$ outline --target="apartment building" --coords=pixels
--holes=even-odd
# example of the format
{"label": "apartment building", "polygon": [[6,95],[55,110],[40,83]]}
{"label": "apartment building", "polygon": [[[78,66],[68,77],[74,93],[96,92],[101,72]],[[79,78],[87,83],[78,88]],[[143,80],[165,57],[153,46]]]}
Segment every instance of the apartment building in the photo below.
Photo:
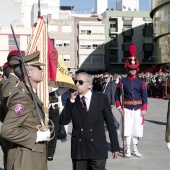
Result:
{"label": "apartment building", "polygon": [[127,58],[130,54],[129,52],[129,48],[130,44],[134,43],[135,44],[137,49],[136,56],[138,59],[141,65],[140,64],[141,71],[144,70],[149,67],[155,63],[156,63],[156,55],[155,44],[153,40],[153,27],[152,20],[150,17],[149,12],[139,11],[120,11],[106,10],[105,14],[104,15],[106,18],[106,33],[105,56],[105,61],[106,69],[110,71],[110,72],[117,73],[126,72],[125,67],[124,69],[124,64]]}
{"label": "apartment building", "polygon": [[[170,63],[170,9],[170,1],[168,0],[156,0],[152,1],[152,10],[150,14],[153,19],[154,33],[154,40],[156,41],[156,45],[157,55],[158,56],[157,61],[158,64],[165,63]],[[170,66],[169,67],[170,69]]]}
{"label": "apartment building", "polygon": [[48,18],[48,34],[50,38],[53,42],[58,52],[58,53],[63,60],[67,67],[70,72],[74,74],[77,69],[77,58],[76,45],[77,39],[75,35],[76,35],[77,28],[75,26],[75,17],[73,17],[71,16],[71,12],[70,10],[68,11],[61,11],[59,14],[59,19],[56,19]]}
{"label": "apartment building", "polygon": [[104,61],[105,55],[105,47],[104,49],[105,43],[105,19],[100,15],[92,15],[89,17],[76,17],[75,24],[77,27],[77,35],[76,33],[77,41],[77,47],[78,65],[78,69],[82,70],[91,71],[89,72],[96,71],[104,71],[105,69],[105,65]]}
{"label": "apartment building", "polygon": [[104,48],[105,40],[105,20],[100,16],[92,14],[84,15],[79,15],[71,13],[70,7],[61,7],[62,11],[60,11],[60,19],[48,19],[48,30],[50,39],[53,41],[56,48],[59,54],[62,58],[66,65],[69,71],[74,74],[77,70],[94,71],[105,70],[104,58],[105,52]]}
{"label": "apartment building", "polygon": [[[0,29],[0,66],[2,66],[7,60],[7,56],[9,52],[13,50],[17,50],[16,44],[14,40],[12,32],[10,27],[3,27],[1,28]],[[29,42],[31,34],[32,34],[32,29],[30,28],[25,28],[15,27],[14,29],[16,36],[17,41],[20,48],[20,50],[21,50],[25,51]]]}

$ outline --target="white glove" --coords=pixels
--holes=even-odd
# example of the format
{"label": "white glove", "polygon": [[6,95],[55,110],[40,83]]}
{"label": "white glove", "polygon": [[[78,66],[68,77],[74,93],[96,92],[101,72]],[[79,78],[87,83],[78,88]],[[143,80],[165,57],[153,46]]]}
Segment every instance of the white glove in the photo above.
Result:
{"label": "white glove", "polygon": [[40,142],[41,141],[47,141],[47,140],[50,136],[50,130],[49,129],[45,131],[37,131],[37,136],[36,143]]}
{"label": "white glove", "polygon": [[167,146],[170,151],[170,142],[167,142]]}

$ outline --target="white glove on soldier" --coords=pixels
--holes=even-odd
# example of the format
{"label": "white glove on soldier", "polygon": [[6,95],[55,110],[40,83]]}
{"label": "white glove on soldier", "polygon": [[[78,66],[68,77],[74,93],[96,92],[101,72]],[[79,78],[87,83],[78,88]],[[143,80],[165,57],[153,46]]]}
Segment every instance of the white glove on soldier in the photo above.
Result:
{"label": "white glove on soldier", "polygon": [[167,142],[167,146],[170,151],[170,142]]}
{"label": "white glove on soldier", "polygon": [[50,130],[49,129],[45,131],[37,131],[37,136],[36,143],[40,142],[41,141],[47,141],[47,140],[50,136]]}

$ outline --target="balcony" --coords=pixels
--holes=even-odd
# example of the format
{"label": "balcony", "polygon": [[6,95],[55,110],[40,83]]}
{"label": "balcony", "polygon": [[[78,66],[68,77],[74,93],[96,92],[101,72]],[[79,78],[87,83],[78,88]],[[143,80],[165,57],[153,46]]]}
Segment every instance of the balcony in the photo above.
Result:
{"label": "balcony", "polygon": [[143,46],[143,51],[153,51],[154,49],[154,45],[151,43],[144,43]]}

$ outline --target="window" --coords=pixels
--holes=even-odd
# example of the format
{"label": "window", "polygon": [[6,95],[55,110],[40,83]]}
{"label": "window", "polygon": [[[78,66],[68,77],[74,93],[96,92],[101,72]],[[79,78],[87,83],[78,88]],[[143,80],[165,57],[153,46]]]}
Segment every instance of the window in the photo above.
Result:
{"label": "window", "polygon": [[104,62],[104,56],[98,55],[99,56],[95,55],[92,55],[92,64],[103,64]]}
{"label": "window", "polygon": [[63,46],[65,47],[69,47],[70,45],[70,40],[63,40]]}
{"label": "window", "polygon": [[80,65],[83,64],[91,64],[91,56],[85,55],[80,55],[79,57],[79,61]]}
{"label": "window", "polygon": [[62,26],[62,32],[71,32],[71,26]]}
{"label": "window", "polygon": [[91,31],[92,33],[91,34],[95,35],[93,34],[102,35],[104,34],[104,25],[91,25]]}
{"label": "window", "polygon": [[123,27],[124,29],[128,29],[132,28],[132,21],[123,21]]}
{"label": "window", "polygon": [[95,40],[97,41],[93,40],[92,43],[92,48],[94,49],[98,48],[99,49],[103,49],[104,47],[104,42],[99,40]]}
{"label": "window", "polygon": [[48,25],[48,32],[58,32],[58,26],[54,25]]}
{"label": "window", "polygon": [[79,34],[80,34],[93,35],[91,34],[96,35],[103,35],[104,33],[104,25],[80,25],[79,28]]}
{"label": "window", "polygon": [[63,57],[63,61],[68,62],[70,62],[70,55],[63,55],[62,59]]}
{"label": "window", "polygon": [[104,56],[100,55],[80,55],[79,57],[80,61],[79,59],[80,64],[103,64],[104,62]]}
{"label": "window", "polygon": [[80,44],[79,47],[81,49],[91,49],[91,41],[89,40],[82,40],[78,43]]}
{"label": "window", "polygon": [[[9,46],[16,46],[16,43],[13,37],[9,37]],[[20,38],[18,37],[16,37],[17,42],[20,47]]]}
{"label": "window", "polygon": [[126,43],[132,43],[132,36],[123,36],[123,42]]}
{"label": "window", "polygon": [[55,40],[55,46],[58,47],[62,47],[62,40]]}

